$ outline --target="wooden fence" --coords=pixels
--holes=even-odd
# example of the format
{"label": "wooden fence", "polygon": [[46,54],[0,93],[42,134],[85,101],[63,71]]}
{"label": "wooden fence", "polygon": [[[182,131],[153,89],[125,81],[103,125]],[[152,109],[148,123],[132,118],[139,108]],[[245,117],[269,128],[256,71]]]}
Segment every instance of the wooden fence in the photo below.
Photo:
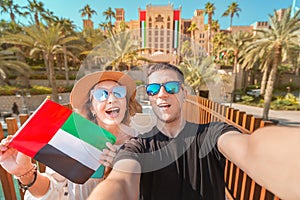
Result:
{"label": "wooden fence", "polygon": [[[196,123],[206,123],[214,121],[219,121],[226,122],[240,129],[243,133],[250,134],[255,130],[259,128],[264,126],[273,125],[273,123],[268,121],[264,121],[260,118],[254,117],[254,116],[227,106],[211,101],[207,99],[195,96],[189,96],[184,107],[185,111],[185,118],[189,121]],[[245,173],[234,164],[227,160],[225,170],[225,175],[224,177],[226,185],[226,195],[228,199],[247,200],[278,200],[280,199],[264,188],[257,184]]]}
{"label": "wooden fence", "polygon": [[[206,123],[214,121],[221,121],[229,123],[238,128],[246,134],[250,134],[258,128],[263,127],[268,125],[272,125],[272,123],[263,121],[261,118],[257,118],[244,112],[200,97],[189,95],[185,103],[184,108],[185,117],[188,121],[196,123]],[[227,160],[225,169],[226,195],[229,200],[235,199],[238,200],[278,200],[280,199],[264,188],[257,184],[245,173],[231,162]],[[6,200],[13,200],[17,199],[12,177],[11,175],[7,173],[0,166],[0,176],[2,185],[2,189]],[[8,134],[13,134],[18,130],[17,120],[14,118],[7,118]],[[19,115],[20,123],[23,124],[29,116],[26,115]],[[4,136],[1,123],[0,124],[0,138],[1,140]],[[40,164],[40,170],[44,172],[44,166]],[[23,198],[23,194],[20,190],[21,198]]]}

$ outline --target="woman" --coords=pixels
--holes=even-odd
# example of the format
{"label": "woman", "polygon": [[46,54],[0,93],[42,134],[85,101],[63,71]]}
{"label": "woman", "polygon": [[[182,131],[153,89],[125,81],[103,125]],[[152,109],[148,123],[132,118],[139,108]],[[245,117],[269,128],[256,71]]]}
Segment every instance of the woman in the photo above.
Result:
{"label": "woman", "polygon": [[[139,107],[139,105],[135,98],[136,91],[135,90],[136,86],[134,81],[127,75],[121,72],[113,71],[107,71],[103,72],[97,72],[89,74],[80,79],[75,85],[70,95],[70,102],[74,110],[83,116],[109,131],[117,137],[115,145],[107,143],[108,149],[103,150],[104,154],[100,159],[102,163],[106,168],[105,177],[109,172],[109,167],[112,162],[118,147],[131,137],[137,135],[136,131],[128,126],[130,122],[130,117],[134,115]],[[49,168],[46,169],[46,173],[41,173],[37,172],[36,168],[31,162],[30,158],[13,149],[8,147],[11,136],[1,141],[0,146],[0,165],[10,173],[16,176],[22,187],[26,188],[25,199],[86,199],[95,186],[103,179],[101,178],[90,178],[85,184],[76,184],[69,181]]]}

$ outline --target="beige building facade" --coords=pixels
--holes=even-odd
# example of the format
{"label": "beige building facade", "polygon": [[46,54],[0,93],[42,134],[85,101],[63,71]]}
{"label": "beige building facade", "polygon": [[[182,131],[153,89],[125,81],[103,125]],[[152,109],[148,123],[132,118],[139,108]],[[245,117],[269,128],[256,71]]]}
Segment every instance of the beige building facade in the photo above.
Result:
{"label": "beige building facade", "polygon": [[[140,29],[140,31],[133,31],[135,39],[139,38],[143,56],[150,59],[154,62],[165,62],[174,64],[178,64],[180,57],[180,52],[181,44],[187,39],[196,44],[197,52],[202,52],[202,54],[206,54],[207,50],[207,32],[204,27],[204,10],[195,10],[194,15],[191,19],[181,19],[182,7],[174,8],[172,4],[159,6],[148,4],[145,9],[140,8],[138,9],[139,19],[127,21],[125,19],[125,12],[123,8],[116,8],[116,19],[115,26],[118,30],[122,21],[126,23],[126,27],[130,30],[136,30]],[[192,23],[195,23],[197,28],[193,33],[188,30]]]}

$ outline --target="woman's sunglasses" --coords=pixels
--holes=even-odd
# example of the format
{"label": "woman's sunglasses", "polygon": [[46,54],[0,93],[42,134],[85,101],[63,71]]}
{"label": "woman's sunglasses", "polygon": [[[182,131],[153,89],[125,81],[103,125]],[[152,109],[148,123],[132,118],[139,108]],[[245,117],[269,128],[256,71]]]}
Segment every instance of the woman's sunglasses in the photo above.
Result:
{"label": "woman's sunglasses", "polygon": [[169,81],[171,82],[161,83],[162,84],[156,83],[152,83],[145,86],[146,88],[146,92],[149,96],[153,96],[159,93],[160,90],[162,86],[163,86],[166,92],[170,94],[177,94],[179,92],[181,84],[181,82],[177,81]]}
{"label": "woman's sunglasses", "polygon": [[102,88],[96,88],[92,90],[91,89],[91,94],[95,100],[100,101],[104,101],[108,99],[110,93],[112,93],[116,98],[120,99],[125,97],[126,95],[126,87],[124,86],[116,86],[109,90]]}

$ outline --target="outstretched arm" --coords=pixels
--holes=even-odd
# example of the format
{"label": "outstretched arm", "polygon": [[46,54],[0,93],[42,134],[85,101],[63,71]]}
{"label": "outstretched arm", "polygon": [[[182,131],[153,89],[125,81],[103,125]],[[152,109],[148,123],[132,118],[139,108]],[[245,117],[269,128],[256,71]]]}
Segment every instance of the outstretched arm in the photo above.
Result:
{"label": "outstretched arm", "polygon": [[245,172],[259,184],[271,191],[283,199],[300,199],[300,161],[299,157],[300,153],[300,129],[298,128],[271,126],[259,129],[250,135],[242,134],[235,132],[229,132],[222,135],[218,141],[218,148],[225,156]]}
{"label": "outstretched arm", "polygon": [[[12,136],[8,136],[7,138],[3,139],[0,143],[0,165],[9,173],[18,177],[19,181],[24,185],[28,185],[28,184],[33,182],[34,178],[34,170],[33,165],[31,162],[31,158],[19,152],[15,149],[9,147],[9,144],[12,139]],[[45,195],[49,188],[50,181],[48,177],[45,176],[38,172],[37,171],[37,176],[36,180],[33,185],[29,188],[30,193],[36,197],[40,197],[44,195]]]}
{"label": "outstretched arm", "polygon": [[115,164],[113,169],[107,178],[98,185],[93,191],[87,200],[108,200],[106,199],[115,200],[134,200],[138,199],[139,193],[140,171],[140,165],[137,161],[128,159],[124,159],[119,161]]}

